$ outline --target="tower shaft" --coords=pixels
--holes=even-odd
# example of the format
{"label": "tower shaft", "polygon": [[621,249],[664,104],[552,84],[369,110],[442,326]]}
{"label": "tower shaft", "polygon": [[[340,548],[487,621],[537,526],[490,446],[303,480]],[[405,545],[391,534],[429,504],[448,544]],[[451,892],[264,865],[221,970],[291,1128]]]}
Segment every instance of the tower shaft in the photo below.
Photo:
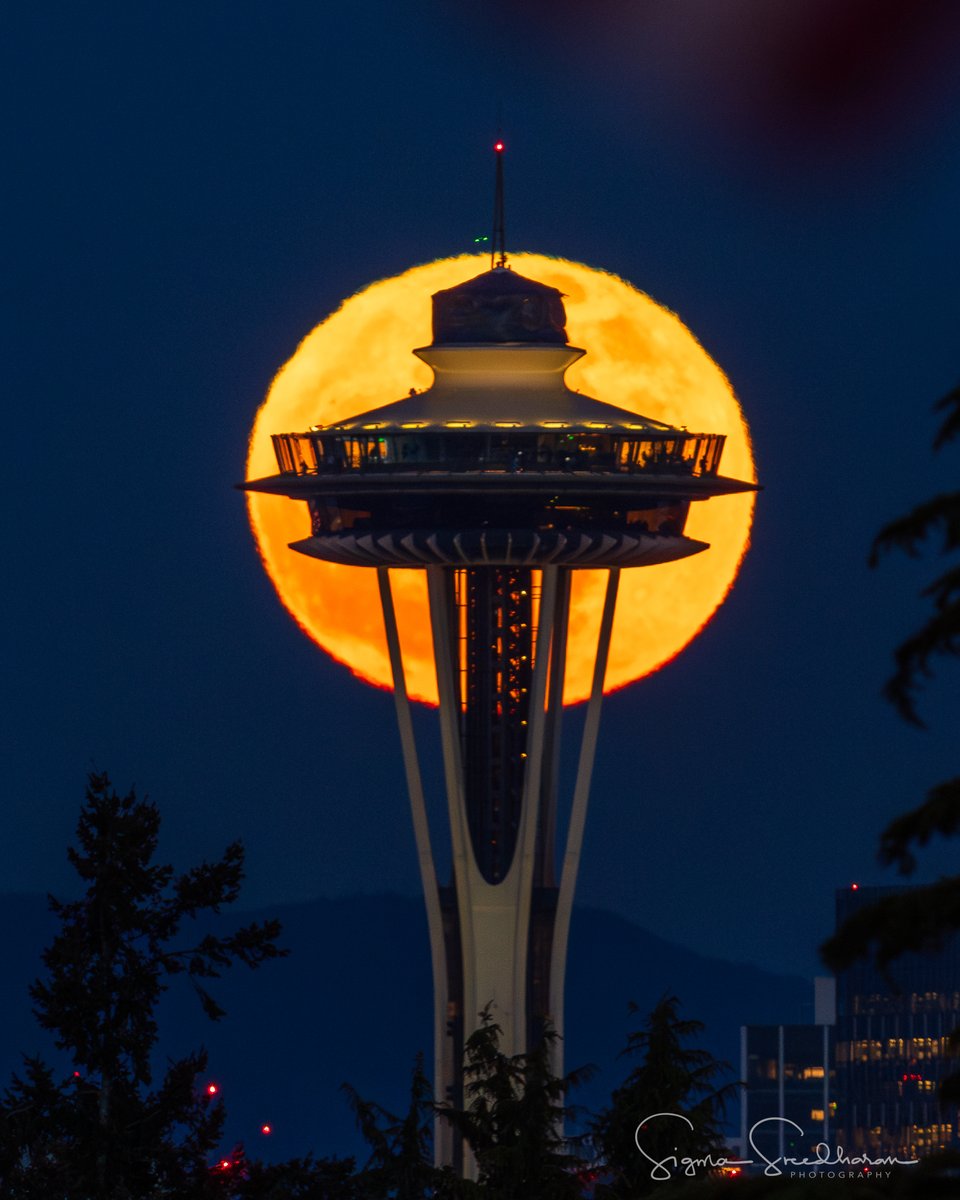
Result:
{"label": "tower shaft", "polygon": [[[562,1034],[566,944],[613,612],[602,625],[598,650],[599,685],[591,702],[574,797],[574,806],[560,884],[556,882],[557,777],[564,659],[569,609],[570,571],[562,568],[524,569],[431,567],[427,573],[440,702],[439,713],[452,851],[452,880],[441,886],[434,866],[388,575],[380,569],[385,626],[395,675],[395,692],[428,915],[434,978],[436,1095],[456,1108],[464,1107],[463,1048],[488,1004],[503,1032],[501,1047],[508,1054],[522,1053],[537,1045],[547,1021]],[[464,1170],[463,1148],[453,1129],[442,1120],[437,1127],[437,1160]],[[557,1048],[554,1070],[563,1069]],[[615,594],[616,571],[612,572],[611,594]]]}
{"label": "tower shaft", "polygon": [[508,871],[515,848],[522,809],[524,779],[526,768],[534,650],[533,573],[529,568],[490,567],[465,569],[456,573],[456,599],[462,642],[460,650],[461,733],[466,807],[473,851],[482,876],[490,883],[500,882]]}

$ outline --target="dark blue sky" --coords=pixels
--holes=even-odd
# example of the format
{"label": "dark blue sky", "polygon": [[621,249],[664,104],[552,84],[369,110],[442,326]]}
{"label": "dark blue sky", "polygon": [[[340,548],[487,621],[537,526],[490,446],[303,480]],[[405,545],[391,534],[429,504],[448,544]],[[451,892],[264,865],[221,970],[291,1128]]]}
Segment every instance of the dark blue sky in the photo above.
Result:
{"label": "dark blue sky", "polygon": [[879,828],[956,768],[957,689],[948,669],[927,691],[928,732],[907,728],[879,698],[894,646],[921,619],[917,591],[935,566],[894,560],[871,573],[865,557],[878,526],[955,477],[956,455],[931,456],[932,403],[960,378],[956,322],[960,38],[953,6],[741,0],[608,5],[588,28],[579,7],[374,0],[339,11],[307,3],[21,5],[7,16],[4,54],[6,291],[5,341],[7,698],[0,850],[4,891],[59,890],[69,880],[63,854],[92,763],[145,790],[163,807],[167,853],[184,865],[240,835],[248,845],[250,904],[393,889],[419,889],[391,702],[317,651],[280,607],[258,562],[238,492],[249,425],[273,374],[315,322],[368,281],[468,248],[490,222],[491,140],[500,107],[507,145],[509,245],[577,259],[622,275],[680,314],[732,379],[752,426],[762,480],[753,547],[729,602],[697,642],[662,673],[608,700],[578,896],[696,949],[788,970],[813,970],[816,945],[830,929],[834,886],[883,879],[873,860]]}

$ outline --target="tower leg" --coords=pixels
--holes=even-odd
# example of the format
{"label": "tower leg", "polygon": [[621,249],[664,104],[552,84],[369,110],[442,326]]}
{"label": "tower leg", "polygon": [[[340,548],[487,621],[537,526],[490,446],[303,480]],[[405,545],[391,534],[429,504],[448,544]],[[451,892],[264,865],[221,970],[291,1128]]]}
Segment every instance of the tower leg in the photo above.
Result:
{"label": "tower leg", "polygon": [[[445,1089],[458,1077],[463,1045],[450,1021],[448,974],[452,947],[445,946],[441,892],[436,873],[409,699],[406,687],[398,629],[388,569],[380,566],[377,570],[379,588],[392,675],[394,696],[421,880],[426,907],[434,989],[434,1080],[439,1099],[446,1095]],[[438,1118],[435,1123],[434,1156],[438,1165],[454,1162],[454,1132],[451,1126]],[[457,951],[452,965],[459,973],[459,955]]]}
{"label": "tower leg", "polygon": [[[590,787],[598,736],[605,678],[619,581],[619,569],[613,568],[609,572],[602,615],[590,697],[587,709],[563,863],[554,928],[550,989],[551,1005],[557,1031],[562,1034],[564,1015],[564,986],[568,940],[573,898],[579,867]],[[559,1076],[563,1071],[562,1042],[558,1039],[554,1044],[554,1073]]]}

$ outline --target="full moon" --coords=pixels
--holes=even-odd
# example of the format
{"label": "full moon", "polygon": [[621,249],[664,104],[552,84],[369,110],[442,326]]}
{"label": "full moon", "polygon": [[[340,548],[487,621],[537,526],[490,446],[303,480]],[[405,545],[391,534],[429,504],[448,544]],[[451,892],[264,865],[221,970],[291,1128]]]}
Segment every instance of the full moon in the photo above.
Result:
{"label": "full moon", "polygon": [[[517,272],[559,289],[564,294],[569,342],[588,351],[566,374],[568,385],[600,400],[692,431],[726,434],[720,474],[755,481],[749,431],[733,390],[721,370],[678,317],[617,276],[576,262],[520,253],[509,259]],[[400,398],[431,383],[432,372],[410,350],[431,343],[431,294],[477,275],[490,265],[486,257],[462,256],[415,267],[398,276],[374,283],[353,297],[309,333],[278,372],[255,419],[249,442],[247,479],[277,474],[270,435],[337,421]],[[743,493],[692,504],[685,533],[710,544],[710,550],[678,562],[622,571],[605,691],[620,688],[658,669],[683,650],[711,618],[730,590],[749,542],[754,495]],[[308,636],[362,679],[384,688],[392,685],[375,570],[324,563],[289,550],[289,543],[310,533],[306,505],[283,497],[248,492],[249,515],[259,553],[281,601]],[[437,696],[424,571],[391,570],[407,684],[411,697],[435,705]],[[574,570],[564,701],[569,704],[584,700],[589,693],[607,571]]]}

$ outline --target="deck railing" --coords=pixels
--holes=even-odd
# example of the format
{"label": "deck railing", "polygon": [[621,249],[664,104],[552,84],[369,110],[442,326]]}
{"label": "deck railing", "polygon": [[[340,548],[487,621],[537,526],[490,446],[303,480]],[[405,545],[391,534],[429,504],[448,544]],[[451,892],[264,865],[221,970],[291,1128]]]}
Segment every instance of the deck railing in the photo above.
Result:
{"label": "deck railing", "polygon": [[274,435],[272,441],[282,474],[308,475],[363,471],[401,472],[446,471],[532,471],[547,472],[582,471],[710,476],[716,474],[725,440],[724,435],[680,433],[655,437],[615,433],[528,433],[452,432],[344,434],[316,432]]}

